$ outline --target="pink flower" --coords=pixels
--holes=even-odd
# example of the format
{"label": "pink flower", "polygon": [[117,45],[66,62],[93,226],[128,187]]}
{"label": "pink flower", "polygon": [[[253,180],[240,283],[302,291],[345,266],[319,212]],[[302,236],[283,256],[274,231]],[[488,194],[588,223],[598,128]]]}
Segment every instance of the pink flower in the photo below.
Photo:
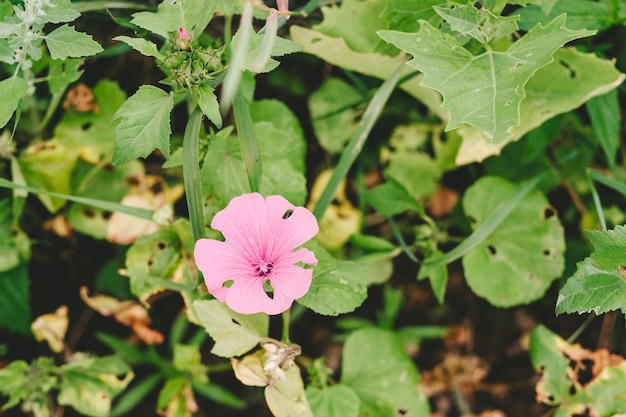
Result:
{"label": "pink flower", "polygon": [[278,314],[288,309],[294,301],[307,293],[312,279],[312,268],[306,268],[302,265],[317,265],[317,260],[313,252],[305,248],[295,249],[316,235],[319,229],[315,216],[304,207],[295,207],[281,196],[275,195],[264,198],[259,193],[250,193],[233,198],[226,208],[216,214],[210,226],[222,232],[225,238],[224,242],[211,239],[201,239],[196,242],[194,253],[196,264],[203,274],[209,292],[218,299],[226,303],[232,310],[244,314],[263,312],[269,314]]}
{"label": "pink flower", "polygon": [[288,0],[277,0],[277,6],[279,11],[283,12],[287,12],[288,10]]}

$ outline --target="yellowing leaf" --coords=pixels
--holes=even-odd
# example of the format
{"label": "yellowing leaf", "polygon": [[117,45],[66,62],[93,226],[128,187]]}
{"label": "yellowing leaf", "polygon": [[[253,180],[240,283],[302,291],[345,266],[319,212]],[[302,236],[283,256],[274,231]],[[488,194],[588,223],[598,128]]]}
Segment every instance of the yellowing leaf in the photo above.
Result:
{"label": "yellowing leaf", "polygon": [[63,351],[65,346],[64,341],[69,322],[68,313],[68,308],[63,305],[58,308],[55,313],[45,314],[37,318],[31,325],[31,329],[37,341],[46,341],[53,352],[59,353]]}

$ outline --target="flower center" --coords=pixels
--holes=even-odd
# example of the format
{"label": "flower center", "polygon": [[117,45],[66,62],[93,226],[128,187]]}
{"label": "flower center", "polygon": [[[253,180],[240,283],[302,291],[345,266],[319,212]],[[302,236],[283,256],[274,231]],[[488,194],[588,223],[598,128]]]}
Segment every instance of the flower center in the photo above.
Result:
{"label": "flower center", "polygon": [[270,274],[274,266],[272,261],[261,260],[255,265],[253,265],[255,271],[258,275],[259,276],[264,277]]}

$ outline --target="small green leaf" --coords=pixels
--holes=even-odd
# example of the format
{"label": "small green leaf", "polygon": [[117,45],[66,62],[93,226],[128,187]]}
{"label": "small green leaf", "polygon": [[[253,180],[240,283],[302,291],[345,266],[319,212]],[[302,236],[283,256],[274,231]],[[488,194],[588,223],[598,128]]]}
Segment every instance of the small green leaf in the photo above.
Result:
{"label": "small green leaf", "polygon": [[4,127],[8,122],[17,108],[20,99],[26,95],[28,90],[28,84],[24,79],[14,76],[1,81],[0,82],[0,97],[3,97],[0,101],[0,128]]}
{"label": "small green leaf", "polygon": [[167,159],[170,155],[170,149],[169,138],[171,133],[170,116],[174,103],[171,95],[156,87],[149,85],[140,86],[138,91],[125,102],[113,116],[113,120],[117,119],[121,120],[116,129],[115,148],[113,154],[113,163],[117,165],[139,157],[147,157],[153,150],[159,149]]}
{"label": "small green leaf", "polygon": [[476,56],[464,48],[456,39],[434,27],[426,21],[420,21],[420,29],[416,34],[385,30],[377,32],[382,38],[415,57],[407,64],[425,73],[421,84],[439,91],[443,96],[443,106],[448,110],[450,118],[446,130],[451,130],[467,124],[475,128],[489,144],[501,144],[512,137],[512,129],[520,125],[520,106],[525,96],[524,88],[529,79],[541,68],[553,61],[553,53],[569,41],[594,34],[594,31],[580,30],[570,30],[565,27],[566,15],[560,15],[545,26],[538,25],[514,43],[505,51],[496,51],[490,48]]}
{"label": "small green leaf", "polygon": [[84,33],[78,32],[73,28],[65,24],[51,32],[44,37],[52,59],[64,59],[68,57],[75,57],[91,56],[99,53],[104,50],[98,43],[93,40],[91,36]]}
{"label": "small green leaf", "polygon": [[109,415],[113,398],[124,390],[133,378],[135,373],[117,356],[109,356],[107,357],[89,357],[75,360],[59,368],[61,375],[61,385],[57,399],[60,405],[69,405],[82,414],[97,417],[105,417]]}
{"label": "small green leaf", "polygon": [[58,388],[58,383],[57,370],[52,357],[41,357],[34,360],[30,365],[22,360],[15,360],[11,362],[4,368],[0,370],[0,393],[8,397],[7,402],[3,404],[2,409],[4,411],[17,405],[21,402],[27,402],[32,409],[33,414],[44,416],[48,415],[49,411],[48,406],[48,396],[51,390]]}
{"label": "small green leaf", "polygon": [[396,182],[404,188],[411,198],[417,199],[431,195],[436,189],[438,180],[441,175],[440,169],[435,161],[425,153],[421,152],[401,151],[394,151],[389,154],[389,163],[384,172],[385,177]]}
{"label": "small green leaf", "polygon": [[200,84],[197,89],[197,98],[198,104],[204,115],[206,115],[211,122],[220,130],[222,126],[222,120],[219,108],[219,103],[212,87],[205,84]]}
{"label": "small green leaf", "polygon": [[401,416],[412,417],[423,417],[429,415],[428,397],[418,389],[419,381],[419,375],[411,359],[407,356],[397,338],[393,333],[375,328],[364,328],[349,335],[344,345],[341,378],[340,383],[351,388],[359,396],[361,401],[360,416],[393,417]]}
{"label": "small green leaf", "polygon": [[194,39],[200,36],[211,19],[216,8],[218,0],[192,1],[166,0],[159,5],[156,13],[152,12],[139,12],[134,14],[131,23],[149,31],[166,39],[170,33],[177,32],[179,28],[184,28]]}
{"label": "small green leaf", "polygon": [[[262,68],[256,67],[256,60],[261,50],[264,39],[264,35],[255,33],[252,34],[247,45],[247,51],[242,69],[251,71],[257,73],[264,73],[269,72],[277,68],[280,62],[270,57]],[[290,40],[276,36],[270,54],[271,57],[279,57],[301,51],[302,47]],[[232,44],[233,49],[237,48],[241,43],[240,39],[242,35],[239,35],[240,31],[238,31],[233,39]]]}
{"label": "small green leaf", "polygon": [[60,23],[69,22],[74,20],[80,17],[80,13],[75,10],[70,0],[56,0],[53,2],[48,3],[43,6],[44,12],[42,18],[47,23]]}
{"label": "small green leaf", "polygon": [[429,264],[428,260],[436,259],[444,255],[438,250],[432,253],[422,264],[419,270],[417,277],[418,281],[428,278],[432,289],[435,296],[440,305],[443,305],[445,297],[445,293],[448,280],[448,273],[446,264]]}
{"label": "small green leaf", "polygon": [[83,59],[54,59],[50,61],[48,73],[48,85],[52,94],[63,93],[68,85],[78,80],[84,71],[79,69],[83,63]]}
{"label": "small green leaf", "polygon": [[386,217],[390,218],[396,215],[409,211],[416,213],[422,216],[425,214],[424,209],[418,201],[408,193],[405,187],[392,179],[384,183],[367,190],[365,194],[365,201],[375,209],[379,213]]}
{"label": "small green leaf", "polygon": [[[564,267],[564,232],[556,213],[540,191],[535,191],[525,195],[494,231],[463,257],[463,265],[468,284],[477,295],[484,297],[492,304],[498,306],[510,306],[529,302],[541,297],[550,285],[561,273]],[[497,177],[483,177],[467,190],[463,200],[463,206],[466,214],[475,229],[488,219],[500,204],[516,191],[515,185]]]}
{"label": "small green leaf", "polygon": [[27,235],[20,229],[11,212],[10,203],[8,199],[2,199],[0,202],[0,272],[9,270],[15,268],[21,264],[27,262],[30,257],[30,241]]}
{"label": "small green leaf", "polygon": [[590,117],[595,139],[601,146],[611,169],[615,168],[616,156],[621,138],[620,134],[621,124],[621,119],[620,108],[618,98],[618,90],[615,89],[603,95],[592,98],[585,104]]}
{"label": "small green leaf", "polygon": [[192,303],[200,323],[215,342],[211,352],[217,356],[226,357],[240,356],[248,352],[258,344],[263,337],[267,337],[269,325],[269,316],[262,313],[247,315],[237,313],[229,309],[223,302],[216,300],[198,300]]}
{"label": "small green leaf", "polygon": [[361,305],[367,296],[367,291],[365,283],[366,273],[366,263],[335,259],[316,240],[312,240],[303,246],[313,251],[318,259],[318,264],[314,267],[312,284],[307,294],[296,301],[320,314],[334,316],[354,311],[357,307]]}
{"label": "small green leaf", "polygon": [[534,369],[543,374],[537,385],[537,392],[544,394],[543,398],[550,399],[547,403],[551,405],[557,405],[569,396],[572,382],[568,377],[567,371],[568,367],[568,359],[562,354],[562,348],[567,344],[564,340],[540,324],[532,332],[530,336],[530,356]]}
{"label": "small green leaf", "polygon": [[142,54],[146,56],[153,57],[161,61],[165,61],[165,56],[160,53],[158,49],[156,44],[145,39],[141,38],[133,38],[126,36],[117,36],[112,39],[123,42],[130,46]]}
{"label": "small green leaf", "polygon": [[577,269],[573,276],[569,278],[565,285],[560,291],[556,306],[556,314],[579,312],[577,313],[594,312],[598,315],[609,311],[620,309],[626,315],[626,260],[624,256],[626,252],[626,224],[609,231],[586,231],[586,235],[594,247],[594,253],[577,264]]}
{"label": "small green leaf", "polygon": [[350,387],[340,384],[319,389],[308,387],[306,393],[313,415],[317,416],[332,417],[358,417],[361,403],[359,396]]}

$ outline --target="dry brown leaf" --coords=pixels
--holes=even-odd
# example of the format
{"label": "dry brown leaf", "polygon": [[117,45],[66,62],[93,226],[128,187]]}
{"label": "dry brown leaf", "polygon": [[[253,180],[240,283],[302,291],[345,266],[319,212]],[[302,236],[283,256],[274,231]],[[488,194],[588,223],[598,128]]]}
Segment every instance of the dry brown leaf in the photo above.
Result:
{"label": "dry brown leaf", "polygon": [[80,290],[81,299],[90,307],[104,316],[113,316],[117,321],[133,330],[139,339],[148,344],[161,344],[164,340],[163,334],[149,327],[151,320],[145,307],[137,301],[121,301],[112,297],[101,295],[89,296],[87,287],[82,286]]}
{"label": "dry brown leaf", "polygon": [[63,351],[65,345],[64,340],[69,324],[68,309],[65,305],[61,305],[54,313],[46,314],[37,317],[31,325],[31,329],[37,341],[46,341],[53,352],[59,353]]}
{"label": "dry brown leaf", "polygon": [[86,84],[81,83],[69,90],[63,103],[63,108],[80,112],[92,112],[97,113],[99,110],[99,106],[95,102],[93,92]]}
{"label": "dry brown leaf", "polygon": [[607,349],[603,348],[593,351],[583,348],[579,345],[573,345],[561,344],[560,349],[563,354],[569,358],[572,362],[574,367],[570,368],[572,381],[583,386],[592,381],[580,381],[578,376],[580,371],[587,371],[589,367],[589,363],[592,363],[591,368],[591,380],[595,379],[606,367],[616,366],[623,362],[624,358],[619,355],[611,354]]}
{"label": "dry brown leaf", "polygon": [[437,219],[449,215],[455,205],[456,205],[460,198],[459,194],[456,190],[443,186],[439,186],[429,199],[427,205],[427,209],[433,218]]}
{"label": "dry brown leaf", "polygon": [[487,376],[489,369],[489,365],[483,360],[477,356],[473,355],[461,355],[454,353],[445,354],[444,361],[430,371],[423,372],[422,377],[422,384],[428,396],[432,396],[438,394],[454,389],[458,390],[467,398],[471,398],[477,385]]}
{"label": "dry brown leaf", "polygon": [[[107,239],[109,242],[123,245],[130,244],[140,237],[158,231],[159,229],[158,225],[149,220],[142,219],[126,214],[118,212],[114,212],[111,217],[107,229]],[[128,195],[122,199],[121,204],[133,207],[153,210],[156,208],[152,202],[144,196],[136,195]]]}

